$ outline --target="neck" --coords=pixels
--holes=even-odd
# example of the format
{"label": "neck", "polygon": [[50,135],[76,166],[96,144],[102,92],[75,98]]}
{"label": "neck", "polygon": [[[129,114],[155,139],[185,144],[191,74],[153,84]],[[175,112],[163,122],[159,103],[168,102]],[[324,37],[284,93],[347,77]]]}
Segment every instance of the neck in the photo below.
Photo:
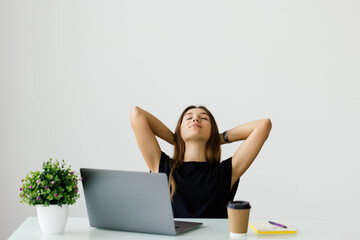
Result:
{"label": "neck", "polygon": [[207,162],[205,152],[206,147],[206,143],[202,142],[189,142],[185,143],[185,152],[183,161],[186,162],[194,161],[195,162]]}

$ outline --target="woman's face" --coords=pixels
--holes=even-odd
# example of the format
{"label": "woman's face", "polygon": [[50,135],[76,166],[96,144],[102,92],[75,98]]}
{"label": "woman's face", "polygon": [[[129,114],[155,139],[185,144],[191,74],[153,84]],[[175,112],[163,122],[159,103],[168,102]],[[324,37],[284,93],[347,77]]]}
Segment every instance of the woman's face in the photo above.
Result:
{"label": "woman's face", "polygon": [[188,110],[185,114],[182,120],[181,127],[181,135],[184,141],[185,142],[191,140],[199,141],[203,141],[207,142],[209,140],[211,133],[211,125],[210,118],[206,111],[200,108],[195,108]]}

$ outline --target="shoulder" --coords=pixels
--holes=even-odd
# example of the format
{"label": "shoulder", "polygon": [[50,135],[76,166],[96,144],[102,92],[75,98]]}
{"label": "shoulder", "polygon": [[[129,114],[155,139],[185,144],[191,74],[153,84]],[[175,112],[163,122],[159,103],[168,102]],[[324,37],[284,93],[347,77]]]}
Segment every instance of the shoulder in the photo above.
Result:
{"label": "shoulder", "polygon": [[228,178],[224,176],[230,176],[230,180],[231,179],[232,173],[232,157],[230,157],[222,161],[221,162],[221,163],[217,165],[216,170],[217,168],[216,172],[222,176],[226,178]]}
{"label": "shoulder", "polygon": [[232,157],[230,157],[222,161],[221,162],[219,165],[221,166],[219,167],[228,167],[232,168]]}
{"label": "shoulder", "polygon": [[[239,179],[233,180],[233,174],[232,157],[230,157],[225,160],[223,160],[220,164],[220,173],[222,177],[223,175],[224,186],[226,190],[226,193],[229,194],[229,199],[233,199],[236,193],[239,182]],[[230,188],[230,192],[229,190]]]}
{"label": "shoulder", "polygon": [[160,162],[161,160],[166,161],[170,161],[171,158],[165,153],[166,152],[161,151],[161,155]]}
{"label": "shoulder", "polygon": [[221,163],[216,164],[212,164],[210,165],[212,170],[217,174],[219,174],[219,176],[224,175],[228,175],[232,173],[232,157],[225,159],[220,162]]}
{"label": "shoulder", "polygon": [[159,172],[168,173],[170,172],[170,159],[171,159],[165,152],[161,151],[161,156],[159,166]]}

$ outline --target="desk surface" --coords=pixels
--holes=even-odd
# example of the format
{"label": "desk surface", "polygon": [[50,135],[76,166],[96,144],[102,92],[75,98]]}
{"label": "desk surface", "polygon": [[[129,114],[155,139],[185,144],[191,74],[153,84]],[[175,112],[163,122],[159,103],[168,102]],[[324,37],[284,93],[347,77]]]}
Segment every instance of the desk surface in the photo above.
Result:
{"label": "desk surface", "polygon": [[[209,240],[213,239],[219,240],[224,239],[229,240],[230,238],[227,219],[180,219],[186,221],[200,221],[204,223],[204,225],[196,229],[181,234],[176,236],[159,235],[153,234],[137,233],[118,231],[103,230],[90,227],[87,218],[69,217],[64,233],[59,235],[50,235],[42,234],[36,217],[30,217],[25,220],[15,232],[10,236],[9,240],[21,239],[25,239],[29,240],[33,239],[50,240],[70,240],[75,239],[79,240],[88,239],[142,239],[147,240],[186,239],[197,240],[204,239]],[[278,235],[264,236],[256,235],[249,227],[247,240],[258,239],[270,239],[274,240],[279,239],[323,240],[344,240],[329,220],[286,220],[286,222],[292,225],[297,229],[298,233],[294,235]]]}

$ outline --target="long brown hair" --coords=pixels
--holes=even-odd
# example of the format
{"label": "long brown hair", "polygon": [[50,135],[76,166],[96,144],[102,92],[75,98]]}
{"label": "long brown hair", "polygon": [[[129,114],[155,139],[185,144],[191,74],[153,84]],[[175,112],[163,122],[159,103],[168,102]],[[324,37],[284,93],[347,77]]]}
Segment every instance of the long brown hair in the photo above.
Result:
{"label": "long brown hair", "polygon": [[207,162],[212,163],[210,164],[220,163],[221,152],[220,143],[220,138],[218,128],[215,119],[211,113],[206,107],[202,106],[196,106],[192,105],[187,107],[182,113],[179,119],[175,130],[174,137],[174,153],[173,157],[170,161],[170,165],[171,169],[169,179],[169,185],[171,200],[176,190],[176,184],[173,175],[174,170],[182,164],[184,159],[185,149],[185,143],[181,135],[181,126],[183,118],[187,111],[194,108],[198,108],[202,109],[206,111],[210,119],[211,127],[211,132],[210,137],[206,145],[205,153]]}

